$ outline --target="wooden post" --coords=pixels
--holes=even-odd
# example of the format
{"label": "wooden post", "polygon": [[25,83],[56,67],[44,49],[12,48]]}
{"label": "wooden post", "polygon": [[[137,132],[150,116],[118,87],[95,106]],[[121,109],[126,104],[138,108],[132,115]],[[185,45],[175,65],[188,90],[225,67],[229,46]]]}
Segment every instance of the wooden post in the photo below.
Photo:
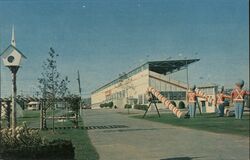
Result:
{"label": "wooden post", "polygon": [[46,117],[46,109],[48,108],[45,107],[46,103],[46,100],[44,100],[43,103],[43,127],[41,128],[46,129],[47,128]]}
{"label": "wooden post", "polygon": [[55,105],[54,100],[56,99],[53,98],[52,112],[52,123],[53,133],[55,130],[55,116],[54,115]]}
{"label": "wooden post", "polygon": [[17,122],[16,115],[16,95],[17,91],[16,82],[16,74],[19,68],[19,66],[11,66],[9,67],[12,73],[12,124],[11,126],[12,130],[12,134],[15,135],[15,130]]}
{"label": "wooden post", "polygon": [[44,115],[43,117],[43,107],[44,109],[43,104],[43,100],[41,100],[40,103],[40,128],[42,131],[43,127],[43,121],[44,123],[43,119]]}
{"label": "wooden post", "polygon": [[6,117],[6,125],[9,129],[10,127],[10,118],[11,106],[11,102],[12,101],[8,100],[6,102],[6,111],[5,109]]}

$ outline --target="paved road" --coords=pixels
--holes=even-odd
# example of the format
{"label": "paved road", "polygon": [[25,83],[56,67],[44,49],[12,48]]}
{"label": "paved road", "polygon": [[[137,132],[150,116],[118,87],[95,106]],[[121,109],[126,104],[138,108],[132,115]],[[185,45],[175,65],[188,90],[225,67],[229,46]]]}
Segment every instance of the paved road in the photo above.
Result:
{"label": "paved road", "polygon": [[93,144],[96,148],[101,160],[192,160],[249,160],[249,138],[237,136],[219,134],[173,126],[165,124],[143,120],[131,118],[126,115],[117,113],[117,111],[106,109],[101,109],[99,110],[85,110],[84,114],[83,114],[85,126],[96,126],[119,125],[125,125],[129,128],[103,129],[94,129],[88,131],[90,137]]}

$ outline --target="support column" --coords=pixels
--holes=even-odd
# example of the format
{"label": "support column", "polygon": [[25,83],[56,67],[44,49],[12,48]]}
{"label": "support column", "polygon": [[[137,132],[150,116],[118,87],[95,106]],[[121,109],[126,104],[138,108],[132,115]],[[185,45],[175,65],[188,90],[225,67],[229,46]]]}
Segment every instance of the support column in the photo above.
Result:
{"label": "support column", "polygon": [[17,92],[16,81],[16,74],[19,68],[19,66],[10,66],[9,69],[11,70],[12,74],[12,121],[11,125],[12,131],[13,136],[15,134],[15,130],[17,122],[16,115],[16,96]]}

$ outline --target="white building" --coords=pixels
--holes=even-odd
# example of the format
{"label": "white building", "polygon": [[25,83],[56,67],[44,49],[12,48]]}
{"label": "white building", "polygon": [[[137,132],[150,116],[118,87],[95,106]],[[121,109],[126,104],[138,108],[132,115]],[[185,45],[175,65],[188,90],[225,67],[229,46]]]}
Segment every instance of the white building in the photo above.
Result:
{"label": "white building", "polygon": [[[178,81],[169,77],[173,73],[187,68],[189,64],[199,61],[199,59],[189,59],[187,60],[180,60],[158,61],[152,61],[148,62],[133,70],[123,75],[109,83],[103,86],[92,92],[91,96],[91,100],[92,108],[99,108],[100,104],[112,101],[118,108],[124,108],[124,104],[129,104],[133,105],[138,104],[149,104],[146,97],[146,93],[148,86],[153,87],[159,91],[160,91],[163,96],[172,101],[178,106],[183,103],[186,107],[186,101],[187,83]],[[159,108],[165,108],[161,103],[157,103]],[[212,109],[208,108],[206,111],[212,112]],[[207,108],[210,104],[206,103]],[[210,91],[204,89],[205,92]]]}

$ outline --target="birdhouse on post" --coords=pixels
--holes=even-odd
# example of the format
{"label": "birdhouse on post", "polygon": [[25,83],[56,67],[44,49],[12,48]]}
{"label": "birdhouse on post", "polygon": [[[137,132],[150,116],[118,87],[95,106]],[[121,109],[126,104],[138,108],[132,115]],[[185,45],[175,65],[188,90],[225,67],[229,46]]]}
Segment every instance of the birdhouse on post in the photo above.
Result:
{"label": "birdhouse on post", "polygon": [[20,67],[22,59],[25,58],[26,58],[22,52],[16,48],[15,38],[14,33],[14,29],[13,27],[12,34],[12,38],[11,43],[3,52],[1,56],[3,61],[4,66],[5,66],[11,69],[12,72],[12,70],[16,70]]}
{"label": "birdhouse on post", "polygon": [[6,50],[1,54],[2,58],[4,66],[5,66],[11,69],[12,68],[19,68],[21,64],[22,58],[27,58],[22,54],[23,53],[16,48],[16,47],[11,44],[11,45],[8,46]]}
{"label": "birdhouse on post", "polygon": [[16,74],[21,64],[21,60],[24,58],[26,58],[23,53],[16,48],[16,45],[14,33],[14,26],[12,29],[12,36],[11,43],[3,52],[0,56],[2,57],[3,62],[4,66],[8,67],[11,70],[12,74],[12,134],[15,135],[15,130],[17,122],[16,115],[16,96],[17,92],[16,83]]}

